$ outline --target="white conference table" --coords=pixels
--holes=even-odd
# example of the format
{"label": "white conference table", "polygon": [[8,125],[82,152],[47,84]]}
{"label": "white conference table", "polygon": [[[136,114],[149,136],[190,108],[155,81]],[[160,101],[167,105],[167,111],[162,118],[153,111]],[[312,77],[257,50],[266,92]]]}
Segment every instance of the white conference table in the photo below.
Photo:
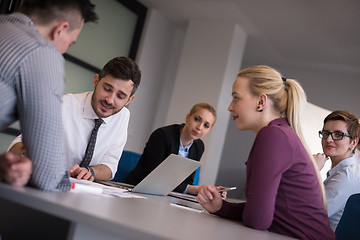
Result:
{"label": "white conference table", "polygon": [[95,239],[142,239],[198,239],[215,240],[224,239],[245,239],[268,240],[291,239],[284,236],[268,232],[256,230],[243,226],[241,223],[220,218],[205,212],[201,213],[171,206],[169,202],[177,202],[184,203],[201,208],[199,204],[170,197],[161,197],[146,195],[147,199],[123,198],[112,196],[102,196],[85,193],[63,192],[46,192],[27,187],[12,187],[0,182],[0,234],[5,240],[16,239],[84,239],[88,240]]}

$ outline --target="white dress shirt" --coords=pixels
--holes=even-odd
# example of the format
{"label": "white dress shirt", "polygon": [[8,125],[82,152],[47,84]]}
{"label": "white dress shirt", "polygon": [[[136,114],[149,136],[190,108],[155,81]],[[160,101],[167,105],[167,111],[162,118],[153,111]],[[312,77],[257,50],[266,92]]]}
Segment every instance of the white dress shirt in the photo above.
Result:
{"label": "white dress shirt", "polygon": [[360,165],[354,157],[349,157],[351,158],[344,159],[333,168],[329,170],[328,175],[324,182],[327,202],[329,221],[330,219],[330,226],[334,232],[343,213],[345,205],[347,200],[351,195],[356,193],[360,193]]}
{"label": "white dress shirt", "polygon": [[[94,127],[94,119],[98,118],[91,105],[91,99],[93,92],[84,92],[86,93],[74,94],[68,94],[63,96],[63,100],[62,109],[63,123],[65,130],[65,153],[69,168],[76,164],[80,164],[85,154],[86,149],[92,130]],[[121,111],[107,118],[103,118],[104,122],[99,128],[94,152],[90,165],[91,166],[103,164],[109,167],[112,172],[112,176],[113,178],[117,170],[118,163],[127,139],[127,132],[130,113],[128,109],[125,106]]]}

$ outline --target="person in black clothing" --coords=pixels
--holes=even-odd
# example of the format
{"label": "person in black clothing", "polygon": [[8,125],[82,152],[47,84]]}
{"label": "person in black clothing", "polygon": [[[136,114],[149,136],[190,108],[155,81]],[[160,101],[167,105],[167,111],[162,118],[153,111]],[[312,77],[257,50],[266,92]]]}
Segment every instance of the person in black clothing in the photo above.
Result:
{"label": "person in black clothing", "polygon": [[[129,174],[125,179],[124,182],[129,184],[136,185],[142,180],[151,172],[163,161],[171,154],[175,154],[195,160],[199,162],[204,151],[204,144],[201,138],[205,136],[210,131],[216,120],[216,111],[212,106],[206,103],[199,103],[194,105],[186,116],[185,124],[174,124],[156,129],[151,135],[146,145],[137,165]],[[195,171],[179,185],[173,190],[177,192],[196,195],[198,193],[202,186],[192,185],[194,179]]]}

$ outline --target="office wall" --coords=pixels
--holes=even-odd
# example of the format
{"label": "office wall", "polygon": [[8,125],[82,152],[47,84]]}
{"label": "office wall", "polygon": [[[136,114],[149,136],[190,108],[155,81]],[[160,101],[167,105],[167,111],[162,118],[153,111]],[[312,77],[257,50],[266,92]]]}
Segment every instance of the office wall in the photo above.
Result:
{"label": "office wall", "polygon": [[138,54],[137,61],[142,72],[142,77],[139,89],[137,91],[134,99],[129,106],[131,114],[128,132],[128,140],[125,149],[141,153],[152,131],[159,127],[164,126],[168,110],[170,97],[172,92],[181,51],[184,40],[184,32],[176,28],[155,10],[150,10],[148,13]]}
{"label": "office wall", "polygon": [[326,68],[309,68],[293,66],[290,67],[286,66],[280,66],[274,65],[286,76],[296,78],[302,85],[307,95],[309,102],[332,111],[341,109],[351,111],[358,116],[360,116],[360,106],[359,108],[360,97],[359,93],[360,89],[360,77],[358,73],[349,72],[341,70],[337,70],[330,67]]}

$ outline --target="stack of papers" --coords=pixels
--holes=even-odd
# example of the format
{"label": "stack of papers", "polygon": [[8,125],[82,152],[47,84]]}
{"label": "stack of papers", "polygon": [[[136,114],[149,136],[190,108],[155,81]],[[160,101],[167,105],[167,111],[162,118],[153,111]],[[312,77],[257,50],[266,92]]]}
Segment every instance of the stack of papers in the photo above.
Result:
{"label": "stack of papers", "polygon": [[109,186],[93,182],[86,180],[78,179],[70,177],[69,179],[72,187],[71,188],[70,192],[94,194],[104,196],[115,196],[123,198],[146,198],[146,197],[135,194],[132,193],[125,189]]}

